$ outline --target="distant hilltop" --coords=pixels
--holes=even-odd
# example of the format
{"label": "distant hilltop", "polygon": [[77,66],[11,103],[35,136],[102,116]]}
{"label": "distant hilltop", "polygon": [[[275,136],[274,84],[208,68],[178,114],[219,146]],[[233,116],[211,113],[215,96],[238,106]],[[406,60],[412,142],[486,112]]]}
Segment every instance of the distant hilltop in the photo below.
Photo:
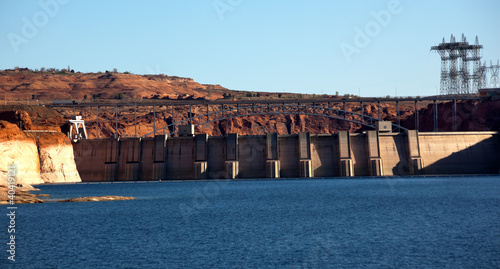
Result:
{"label": "distant hilltop", "polygon": [[160,74],[154,75],[149,74],[143,75],[132,74],[128,72],[119,73],[117,70],[93,73],[76,72],[69,67],[62,69],[51,68],[31,69],[17,67],[13,69],[0,70],[0,99],[9,101],[46,100],[86,100],[90,101],[97,99],[136,99],[191,100],[197,100],[201,99],[208,100],[226,99],[237,100],[262,99],[275,99],[279,98],[292,99],[327,98],[333,99],[346,98],[350,99],[358,97],[350,94],[339,96],[337,91],[335,95],[323,94],[309,94],[278,92],[257,92],[230,90],[218,84],[201,84],[190,78]]}
{"label": "distant hilltop", "polygon": [[26,68],[17,68],[0,71],[0,88],[1,98],[7,98],[7,100],[22,100],[31,99],[44,100],[97,99],[143,99],[148,98],[161,99],[194,98],[214,99],[223,98],[228,89],[218,85],[201,84],[196,82],[191,78],[163,75],[137,75],[127,72],[121,73],[114,71],[109,71],[93,73],[83,73],[68,69],[57,69],[53,68],[37,70],[33,70]]}

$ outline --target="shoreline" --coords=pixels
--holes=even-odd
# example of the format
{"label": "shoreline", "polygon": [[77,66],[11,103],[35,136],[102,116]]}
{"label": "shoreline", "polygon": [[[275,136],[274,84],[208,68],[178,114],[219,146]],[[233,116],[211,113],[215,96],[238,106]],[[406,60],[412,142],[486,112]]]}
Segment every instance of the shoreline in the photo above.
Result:
{"label": "shoreline", "polygon": [[[39,199],[40,195],[34,194],[30,192],[35,191],[40,191],[40,189],[35,188],[32,186],[24,183],[22,187],[17,187],[19,186],[14,187],[15,193],[12,201],[8,194],[9,186],[0,185],[0,205],[8,205],[25,204],[40,203],[44,203],[43,199]],[[10,203],[13,201],[13,204]]]}
{"label": "shoreline", "polygon": [[[9,197],[8,190],[9,190],[8,186],[0,185],[0,205],[10,205],[12,206],[20,204],[50,203],[63,202],[88,202],[107,201],[130,200],[134,200],[136,197],[114,196],[101,196],[77,197],[68,199],[56,200],[50,200],[51,195],[42,193],[31,193],[37,191],[41,191],[41,189],[35,188],[31,185],[24,185],[21,187],[15,187],[15,192],[13,200]],[[50,199],[40,199],[40,197],[45,197]]]}
{"label": "shoreline", "polygon": [[355,180],[386,179],[413,178],[431,178],[442,177],[446,178],[463,177],[498,177],[500,174],[448,174],[446,175],[415,175],[393,176],[365,176],[343,177],[325,177],[303,178],[259,178],[251,179],[253,178],[237,179],[204,179],[182,180],[155,180],[133,181],[98,181],[76,182],[60,182],[37,184],[33,184],[33,186],[70,185],[89,185],[112,184],[140,184],[163,183],[177,183],[200,182],[233,182],[256,181],[277,181],[300,180],[306,181],[309,180],[340,180],[351,179]]}

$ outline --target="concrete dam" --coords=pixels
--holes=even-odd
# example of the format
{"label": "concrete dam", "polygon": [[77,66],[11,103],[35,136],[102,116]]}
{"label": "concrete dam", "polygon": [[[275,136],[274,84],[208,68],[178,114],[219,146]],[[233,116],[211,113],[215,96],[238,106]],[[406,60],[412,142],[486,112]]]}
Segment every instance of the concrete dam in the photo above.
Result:
{"label": "concrete dam", "polygon": [[82,140],[73,144],[76,165],[81,177],[82,181],[120,181],[165,180],[276,178],[376,176],[409,175],[470,174],[498,174],[500,167],[500,139],[497,132],[449,132],[419,133],[415,131],[408,131],[404,133],[387,133],[372,131],[356,134],[342,131],[337,134],[320,134],[300,133],[296,135],[279,135],[275,133],[259,136],[241,136],[235,134],[213,137],[203,134],[186,137],[170,137],[161,134],[150,138],[129,138]]}

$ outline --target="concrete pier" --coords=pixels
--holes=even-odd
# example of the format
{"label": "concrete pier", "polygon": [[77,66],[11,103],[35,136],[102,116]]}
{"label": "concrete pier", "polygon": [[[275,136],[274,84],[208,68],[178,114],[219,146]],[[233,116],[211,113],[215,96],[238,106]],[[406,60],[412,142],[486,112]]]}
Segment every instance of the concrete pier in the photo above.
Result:
{"label": "concrete pier", "polygon": [[310,133],[306,132],[300,132],[298,136],[299,150],[299,167],[300,175],[298,176],[308,178],[315,176],[312,168],[311,149],[311,142]]}
{"label": "concrete pier", "polygon": [[194,163],[195,175],[195,179],[207,179],[207,162],[196,162]]}
{"label": "concrete pier", "polygon": [[380,154],[379,139],[379,135],[378,131],[367,131],[367,144],[368,152],[367,150],[369,161],[369,172],[370,176],[382,176],[384,175],[382,158],[381,158]]}
{"label": "concrete pier", "polygon": [[420,154],[420,146],[419,142],[418,131],[414,130],[409,130],[407,133],[408,146],[409,158],[409,170],[410,174],[414,175],[418,175],[423,173],[423,165],[422,158]]}
{"label": "concrete pier", "polygon": [[229,179],[234,179],[238,178],[239,170],[239,165],[238,161],[227,161],[225,162],[226,172],[226,178]]}
{"label": "concrete pier", "polygon": [[208,164],[207,160],[208,156],[208,134],[199,134],[195,136],[195,160],[194,164],[195,174],[195,179],[206,179],[207,177],[207,170]]}
{"label": "concrete pier", "polygon": [[339,157],[340,161],[339,164],[340,168],[340,172],[339,176],[344,177],[350,177],[354,176],[353,163],[353,161],[351,155],[350,136],[348,132],[346,131],[340,131],[338,134],[338,139]]}
{"label": "concrete pier", "polygon": [[229,179],[234,179],[238,178],[239,173],[238,150],[238,134],[229,134],[225,137],[226,141],[226,159],[225,163],[226,173],[226,178]]}
{"label": "concrete pier", "polygon": [[203,134],[192,137],[168,137],[164,135],[141,139],[137,138],[104,139],[98,140],[82,140],[73,144],[76,165],[83,181],[166,180],[271,178],[375,176],[445,174],[497,174],[500,169],[500,136],[495,132],[422,133],[411,131],[404,133],[378,133],[374,130],[359,134],[340,133],[313,135],[304,132],[297,135],[280,135],[273,133],[262,136],[240,136],[236,134],[212,137]]}
{"label": "concrete pier", "polygon": [[267,161],[266,162],[266,174],[267,178],[280,178],[280,162],[276,160],[269,160]]}
{"label": "concrete pier", "polygon": [[269,133],[267,134],[266,135],[266,177],[269,178],[280,178],[280,167],[278,143],[278,134],[276,133]]}

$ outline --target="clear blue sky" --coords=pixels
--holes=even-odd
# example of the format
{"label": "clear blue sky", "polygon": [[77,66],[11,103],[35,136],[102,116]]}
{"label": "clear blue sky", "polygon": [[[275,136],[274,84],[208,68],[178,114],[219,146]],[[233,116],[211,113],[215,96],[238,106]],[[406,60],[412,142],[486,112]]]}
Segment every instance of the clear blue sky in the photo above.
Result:
{"label": "clear blue sky", "polygon": [[[463,32],[471,43],[477,35],[484,48],[483,59],[488,61],[500,59],[500,0],[465,1],[461,0],[406,0],[348,1],[320,0],[299,1],[293,0],[195,0],[141,1],[47,0],[35,1],[1,0],[0,5],[0,70],[17,66],[33,68],[47,67],[64,68],[70,65],[75,71],[92,72],[116,69],[138,74],[159,73],[188,77],[202,83],[218,84],[236,90],[314,93],[321,94],[350,93],[365,96],[394,96],[397,92],[399,96],[434,95],[439,87],[440,59],[437,53],[430,52],[430,47],[453,34],[459,38]],[[357,28],[369,37],[355,42]],[[380,13],[378,22],[373,13]],[[349,48],[345,54],[342,48]]]}

